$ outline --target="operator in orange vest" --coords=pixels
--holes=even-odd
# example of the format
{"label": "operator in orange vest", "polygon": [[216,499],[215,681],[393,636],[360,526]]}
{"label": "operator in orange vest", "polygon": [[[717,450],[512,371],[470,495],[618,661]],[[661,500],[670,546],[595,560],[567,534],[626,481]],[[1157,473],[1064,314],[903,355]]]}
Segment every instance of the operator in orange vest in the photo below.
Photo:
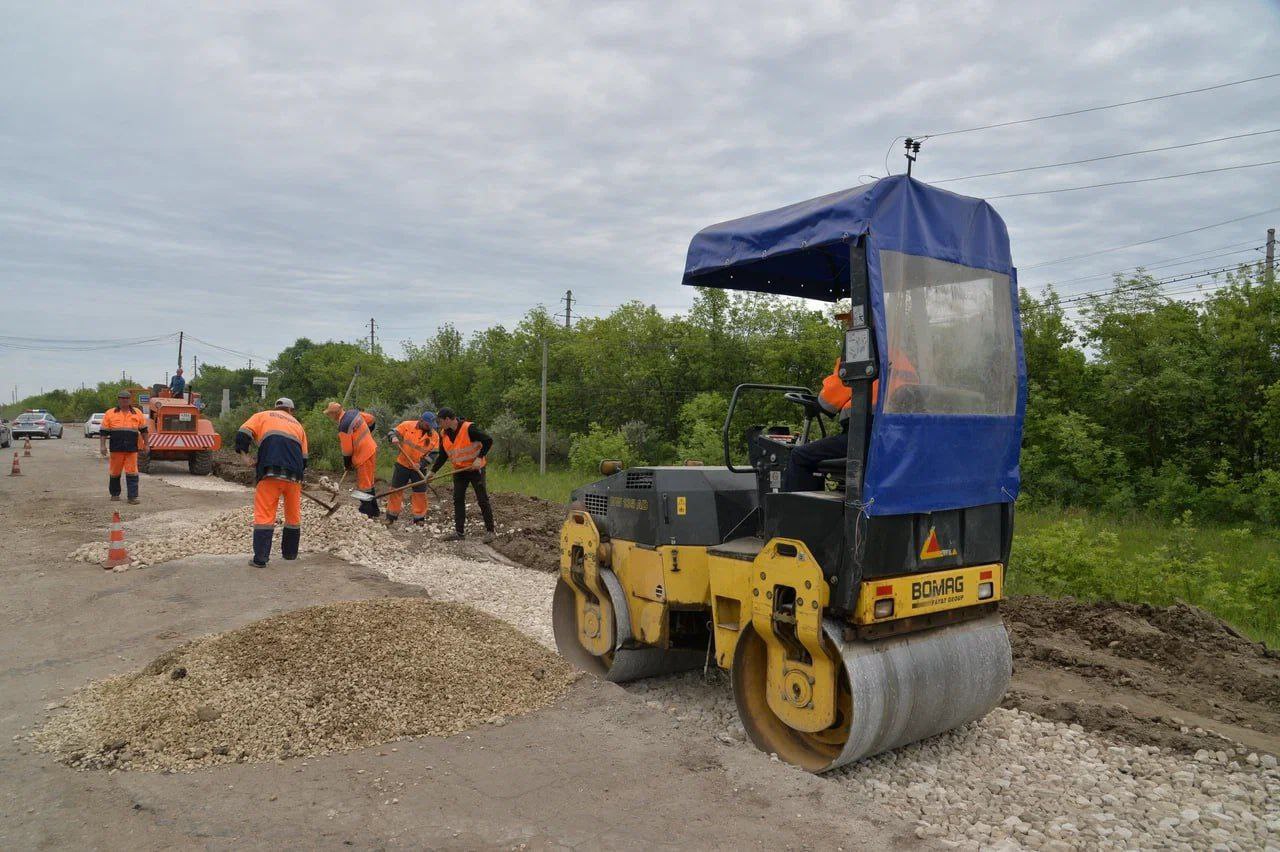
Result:
{"label": "operator in orange vest", "polygon": [[108,457],[108,443],[110,448],[108,489],[111,501],[119,501],[121,493],[120,475],[123,471],[126,479],[128,504],[139,504],[139,478],[138,453],[147,451],[148,424],[146,416],[137,408],[132,405],[132,394],[127,390],[122,390],[117,394],[118,405],[104,415],[100,429],[100,455]]}
{"label": "operator in orange vest", "polygon": [[482,514],[485,530],[484,542],[492,541],[495,531],[493,515],[488,495],[485,475],[486,457],[494,440],[470,422],[461,420],[451,408],[441,408],[437,415],[442,428],[440,439],[444,454],[437,457],[432,469],[433,475],[442,467],[447,459],[453,466],[453,491],[455,534],[445,540],[461,540],[465,538],[466,489],[469,484],[473,489]]}
{"label": "operator in orange vest", "polygon": [[[821,490],[822,478],[817,469],[821,461],[846,457],[848,452],[848,434],[852,392],[839,376],[841,360],[837,359],[831,374],[825,377],[818,395],[818,403],[826,413],[837,418],[841,428],[841,432],[802,445],[793,449],[783,474],[782,491]],[[918,374],[909,357],[899,348],[890,346],[889,392],[891,396],[902,386],[919,384]],[[871,385],[871,406],[875,405],[878,398],[879,379]],[[848,315],[840,315],[846,322]]]}
{"label": "operator in orange vest", "polygon": [[303,477],[309,452],[306,432],[295,416],[294,402],[285,396],[275,402],[274,409],[255,413],[242,425],[236,435],[235,450],[245,456],[255,442],[258,446],[255,481],[252,567],[265,568],[270,555],[278,506],[284,500],[284,524],[281,540],[281,556],[288,561],[298,557],[301,529],[301,498]]}
{"label": "operator in orange vest", "polygon": [[[388,440],[400,450],[394,467],[390,485],[393,490],[416,482],[411,491],[412,522],[419,525],[424,523],[428,512],[428,478],[424,471],[435,459],[434,455],[440,448],[439,423],[434,412],[426,411],[416,420],[406,420],[397,425],[388,435]],[[388,526],[395,524],[403,505],[403,491],[399,491],[388,496],[386,516]]]}
{"label": "operator in orange vest", "polygon": [[[355,471],[358,489],[372,493],[375,481],[377,444],[372,433],[375,423],[374,416],[355,408],[344,411],[339,402],[330,402],[324,413],[338,424],[338,435],[346,469]],[[381,516],[376,500],[360,500],[359,511],[372,519]]]}

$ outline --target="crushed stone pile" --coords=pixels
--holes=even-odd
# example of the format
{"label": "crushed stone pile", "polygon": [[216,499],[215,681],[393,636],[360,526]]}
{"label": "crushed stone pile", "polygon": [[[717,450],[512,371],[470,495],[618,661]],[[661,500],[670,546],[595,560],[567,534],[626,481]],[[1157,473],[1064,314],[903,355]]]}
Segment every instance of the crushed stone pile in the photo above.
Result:
{"label": "crushed stone pile", "polygon": [[[964,848],[1109,849],[1190,848],[1275,848],[1280,836],[1280,771],[1273,756],[1236,751],[1198,752],[1195,757],[1150,745],[1121,745],[1108,738],[1017,710],[998,708],[979,721],[914,744],[842,768],[823,777],[846,788],[859,799],[873,800],[916,820],[916,836]],[[707,680],[697,671],[625,685],[655,710],[669,714],[675,724],[701,726],[728,747],[751,747],[739,721],[727,677],[717,671]]]}
{"label": "crushed stone pile", "polygon": [[[350,506],[345,506],[329,518],[324,518],[324,509],[308,501],[303,502],[303,529],[301,552],[326,552],[348,561],[369,565],[404,553],[404,545]],[[217,515],[212,521],[177,535],[163,536],[136,541],[129,538],[126,524],[126,544],[131,562],[114,570],[119,571],[146,567],[196,554],[249,554],[252,549],[251,533],[253,514],[251,506]],[[70,554],[69,558],[76,561],[101,565],[107,560],[108,544],[104,541],[82,545]],[[272,559],[278,559],[280,530],[277,526]]]}
{"label": "crushed stone pile", "polygon": [[137,672],[100,681],[83,688],[35,735],[38,746],[66,764],[83,769],[183,770],[212,764],[280,759],[356,748],[416,735],[448,736],[485,724],[498,724],[549,704],[578,677],[561,659],[506,624],[463,606],[417,598],[393,598],[337,603],[294,611],[179,646]]}

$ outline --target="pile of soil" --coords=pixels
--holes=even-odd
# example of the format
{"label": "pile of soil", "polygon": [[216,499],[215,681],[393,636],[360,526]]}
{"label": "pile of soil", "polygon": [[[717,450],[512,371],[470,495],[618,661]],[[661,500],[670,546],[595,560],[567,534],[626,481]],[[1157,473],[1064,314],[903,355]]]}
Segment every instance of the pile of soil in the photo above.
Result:
{"label": "pile of soil", "polygon": [[1189,751],[1223,749],[1223,736],[1265,752],[1280,753],[1280,654],[1245,638],[1226,623],[1199,608],[1181,604],[1168,607],[1028,596],[1007,600],[1004,612],[1014,651],[1014,679],[1004,704],[1060,721],[1078,723],[1088,729],[1106,731],[1133,740]]}
{"label": "pile of soil", "polygon": [[[503,493],[492,495],[492,502],[500,533],[490,546],[508,558],[528,568],[554,573],[560,570],[560,534],[567,515],[567,506],[521,494]],[[469,506],[468,515],[478,517],[478,508]]]}
{"label": "pile of soil", "polygon": [[351,749],[416,735],[448,736],[486,723],[495,725],[548,704],[564,692],[577,676],[559,657],[505,623],[465,606],[413,598],[392,598],[316,606],[265,619],[237,630],[189,642],[154,660],[142,671],[93,683],[73,695],[65,712],[52,718],[36,735],[37,744],[66,764],[83,769],[186,769],[212,764],[277,759]]}

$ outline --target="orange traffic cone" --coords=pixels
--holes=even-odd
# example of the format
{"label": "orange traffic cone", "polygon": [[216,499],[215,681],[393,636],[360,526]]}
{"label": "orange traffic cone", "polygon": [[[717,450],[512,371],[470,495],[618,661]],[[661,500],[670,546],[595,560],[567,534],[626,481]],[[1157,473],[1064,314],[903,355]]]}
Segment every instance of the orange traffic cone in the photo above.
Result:
{"label": "orange traffic cone", "polygon": [[25,440],[23,450],[23,457],[31,457],[31,442],[28,436]]}
{"label": "orange traffic cone", "polygon": [[109,538],[109,549],[106,561],[103,564],[103,568],[108,570],[118,566],[127,564],[131,561],[124,544],[124,533],[119,512],[113,512],[113,518]]}
{"label": "orange traffic cone", "polygon": [[18,454],[15,450],[11,469],[10,476],[18,476],[22,475],[20,468]]}

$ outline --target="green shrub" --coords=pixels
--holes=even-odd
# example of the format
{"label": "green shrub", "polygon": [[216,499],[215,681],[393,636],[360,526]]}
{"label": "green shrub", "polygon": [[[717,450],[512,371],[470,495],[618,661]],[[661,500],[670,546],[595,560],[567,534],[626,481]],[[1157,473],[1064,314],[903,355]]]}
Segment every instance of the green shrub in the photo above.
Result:
{"label": "green shrub", "polygon": [[571,467],[578,472],[589,473],[597,470],[601,461],[608,459],[621,460],[625,466],[632,466],[638,461],[628,444],[625,436],[619,430],[611,430],[597,423],[591,423],[588,433],[575,436],[572,440],[569,458]]}
{"label": "green shrub", "polygon": [[538,437],[525,428],[518,418],[512,412],[506,411],[496,416],[486,430],[495,441],[488,457],[491,461],[505,465],[509,468],[514,468],[521,459],[533,459],[536,463],[539,450]]}

